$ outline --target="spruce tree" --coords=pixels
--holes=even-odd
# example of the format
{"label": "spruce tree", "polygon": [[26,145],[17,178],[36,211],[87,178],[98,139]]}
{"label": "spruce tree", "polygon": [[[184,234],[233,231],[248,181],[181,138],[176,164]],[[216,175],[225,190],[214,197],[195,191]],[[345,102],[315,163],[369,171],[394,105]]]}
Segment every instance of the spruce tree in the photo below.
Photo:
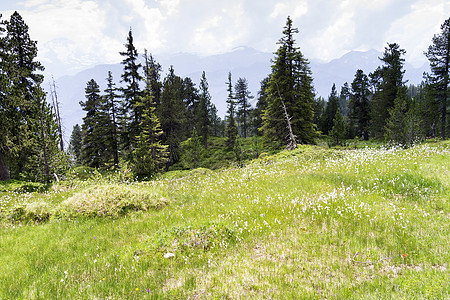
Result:
{"label": "spruce tree", "polygon": [[351,95],[350,90],[349,84],[346,81],[342,87],[341,86],[341,91],[339,95],[339,107],[343,116],[347,117],[348,115],[348,103]]}
{"label": "spruce tree", "polygon": [[143,67],[145,84],[146,84],[145,89],[146,93],[150,93],[153,98],[152,104],[157,108],[160,103],[161,94],[162,90],[162,83],[160,78],[162,70],[161,65],[155,60],[151,54],[148,54],[147,49],[144,49],[144,55],[143,53],[144,63]]}
{"label": "spruce tree", "polygon": [[388,45],[385,49],[384,55],[381,59],[385,65],[377,69],[374,73],[370,75],[375,92],[372,100],[371,113],[371,118],[373,122],[372,129],[376,137],[381,137],[385,134],[386,122],[389,117],[389,110],[394,106],[395,98],[404,96],[397,93],[404,93],[403,85],[404,86],[403,76],[405,71],[403,70],[405,50],[400,48],[399,44],[393,43]]}
{"label": "spruce tree", "polygon": [[206,149],[208,145],[207,142],[209,134],[209,129],[211,125],[211,97],[209,93],[208,83],[207,81],[205,72],[203,71],[200,83],[199,96],[200,99],[197,113],[198,127],[200,132],[202,136],[204,148]]}
{"label": "spruce tree", "polygon": [[343,145],[343,142],[346,135],[346,125],[345,120],[343,116],[340,111],[340,109],[338,106],[335,116],[333,120],[333,126],[329,133],[329,137],[331,138],[332,142],[332,144],[337,145]]}
{"label": "spruce tree", "polygon": [[180,143],[187,138],[187,133],[185,129],[186,121],[185,117],[186,115],[185,106],[183,100],[183,80],[175,74],[173,67],[171,66],[167,75],[164,80],[160,106],[158,108],[158,116],[163,133],[162,138],[162,142],[168,146],[169,155],[167,167],[179,161],[179,157]]}
{"label": "spruce tree", "polygon": [[334,121],[333,121],[336,115],[336,113],[339,107],[339,99],[336,88],[335,84],[333,84],[332,88],[331,93],[328,98],[328,102],[327,102],[325,110],[325,123],[323,128],[323,133],[327,135],[331,130],[334,125]]}
{"label": "spruce tree", "polygon": [[272,66],[272,71],[266,92],[267,92],[267,107],[264,111],[262,129],[265,137],[270,141],[276,142],[279,146],[285,143],[289,135],[282,103],[284,102],[286,107],[287,112],[291,119],[292,127],[295,135],[299,138],[302,143],[313,143],[315,135],[313,120],[314,93],[312,85],[312,78],[308,61],[303,56],[299,48],[295,46],[294,34],[299,30],[293,27],[292,21],[289,16],[283,31],[283,36],[278,43],[280,46],[275,53],[275,57]]}
{"label": "spruce tree", "polygon": [[123,98],[122,108],[123,122],[126,122],[125,116],[129,114],[130,121],[126,129],[122,128],[122,134],[125,134],[125,129],[129,136],[123,138],[125,144],[124,147],[126,152],[131,151],[135,142],[135,138],[140,134],[139,125],[141,120],[142,110],[142,106],[136,105],[141,95],[141,91],[139,87],[139,83],[142,79],[139,71],[142,66],[138,61],[138,53],[133,43],[133,39],[132,30],[130,29],[127,39],[127,45],[125,43],[126,51],[120,53],[120,55],[124,57],[122,63],[124,67],[124,71],[121,76],[122,82],[125,86],[122,88]]}
{"label": "spruce tree", "polygon": [[351,85],[352,89],[349,102],[349,116],[351,125],[353,128],[353,130],[357,137],[361,137],[365,140],[369,140],[370,120],[370,100],[369,79],[362,70],[357,70],[355,77]]}
{"label": "spruce tree", "polygon": [[266,92],[270,78],[266,76],[260,83],[260,91],[258,92],[258,96],[256,104],[256,108],[253,111],[254,116],[253,119],[254,120],[253,125],[254,131],[256,135],[260,136],[262,134],[262,130],[263,121],[262,119],[263,113],[267,107],[267,92]]}
{"label": "spruce tree", "polygon": [[74,162],[77,166],[81,164],[81,158],[82,138],[82,132],[80,127],[77,123],[73,128],[72,133],[70,138],[68,152],[72,155]]}
{"label": "spruce tree", "polygon": [[432,45],[429,46],[428,50],[425,54],[429,61],[432,74],[429,78],[438,100],[440,104],[441,134],[442,139],[446,138],[448,134],[446,134],[446,127],[448,126],[447,115],[448,98],[450,97],[450,79],[449,81],[450,71],[450,17],[441,26],[441,33],[434,36],[432,40]]}
{"label": "spruce tree", "polygon": [[[37,55],[37,42],[32,40],[29,35],[27,26],[19,13],[14,12],[11,16],[9,21],[0,23],[0,102],[0,179],[18,178],[22,174],[31,179],[49,179],[40,176],[42,168],[36,168],[42,164],[50,167],[45,161],[46,155],[41,155],[42,146],[41,141],[37,137],[44,129],[37,125],[41,121],[45,124],[49,125],[54,117],[45,102],[45,95],[41,87],[44,76],[38,73],[44,70],[43,66],[35,59]],[[45,140],[52,145],[59,139],[52,135],[46,136],[55,140]]]}
{"label": "spruce tree", "polygon": [[186,114],[185,118],[187,122],[186,123],[186,132],[191,133],[197,125],[197,112],[199,104],[199,98],[198,91],[193,82],[191,78],[187,77],[183,79],[183,96],[182,96],[185,107]]}
{"label": "spruce tree", "polygon": [[83,136],[81,154],[81,158],[83,165],[96,168],[104,167],[106,163],[109,159],[106,151],[108,148],[105,142],[104,129],[105,131],[105,121],[107,119],[103,110],[99,87],[95,80],[91,79],[87,84],[85,91],[86,102],[79,101],[83,110],[86,111],[86,115],[83,119],[82,130]]}
{"label": "spruce tree", "polygon": [[105,132],[107,140],[107,143],[111,149],[111,151],[113,158],[113,165],[115,169],[118,167],[119,161],[119,143],[118,130],[119,126],[118,119],[119,102],[118,99],[120,95],[116,94],[117,89],[113,80],[112,72],[109,70],[107,80],[107,88],[103,91],[105,92],[104,99],[104,106],[103,108],[106,114],[109,115],[109,120],[108,124],[110,125]]}
{"label": "spruce tree", "polygon": [[232,76],[230,71],[228,77],[227,88],[228,96],[226,101],[228,106],[226,121],[226,144],[229,148],[233,149],[236,141],[236,136],[238,135],[238,131],[235,118],[235,98],[233,93]]}
{"label": "spruce tree", "polygon": [[236,83],[235,88],[235,100],[238,107],[237,115],[238,117],[241,134],[245,139],[248,134],[251,106],[249,100],[254,98],[250,93],[248,89],[248,81],[244,78],[239,78]]}
{"label": "spruce tree", "polygon": [[162,144],[161,139],[163,132],[156,114],[155,102],[153,104],[153,98],[150,92],[146,92],[140,101],[143,106],[140,127],[141,131],[137,139],[137,144],[132,154],[132,164],[134,173],[140,178],[150,177],[157,173],[164,165],[167,161],[168,155],[167,145]]}

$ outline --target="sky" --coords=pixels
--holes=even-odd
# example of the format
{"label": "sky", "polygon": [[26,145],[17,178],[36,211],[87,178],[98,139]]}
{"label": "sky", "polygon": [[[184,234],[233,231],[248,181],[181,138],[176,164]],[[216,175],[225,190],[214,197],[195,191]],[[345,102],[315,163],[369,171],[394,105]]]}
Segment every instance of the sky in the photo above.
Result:
{"label": "sky", "polygon": [[95,65],[121,62],[119,52],[124,50],[128,31],[132,28],[135,44],[140,54],[145,49],[154,54],[193,53],[203,55],[224,53],[242,45],[266,52],[275,52],[288,15],[292,17],[294,25],[300,30],[295,40],[306,58],[326,62],[339,57],[352,50],[374,50],[382,51],[387,44],[395,42],[407,51],[406,60],[417,67],[424,64],[426,59],[423,53],[429,47],[433,35],[440,32],[440,26],[450,15],[450,0],[0,0],[0,11],[6,20],[15,11],[19,12],[29,27],[31,39],[38,41],[38,60],[57,76],[74,73]]}

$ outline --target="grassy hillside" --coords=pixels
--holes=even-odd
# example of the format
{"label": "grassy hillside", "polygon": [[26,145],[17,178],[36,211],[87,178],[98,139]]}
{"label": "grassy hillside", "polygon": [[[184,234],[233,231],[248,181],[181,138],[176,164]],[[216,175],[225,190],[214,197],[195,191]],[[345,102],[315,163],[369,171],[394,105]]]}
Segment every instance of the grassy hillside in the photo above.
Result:
{"label": "grassy hillside", "polygon": [[12,182],[0,184],[0,299],[76,299],[209,298],[344,299],[441,299],[450,297],[450,277],[448,263],[450,259],[450,142],[423,144],[406,150],[393,148],[369,148],[354,150],[329,150],[317,147],[303,146],[296,150],[254,160],[245,167],[215,171],[203,169],[165,174],[162,178],[148,182],[127,182],[121,174],[102,176],[95,172],[83,174],[86,180],[74,179],[49,186]]}

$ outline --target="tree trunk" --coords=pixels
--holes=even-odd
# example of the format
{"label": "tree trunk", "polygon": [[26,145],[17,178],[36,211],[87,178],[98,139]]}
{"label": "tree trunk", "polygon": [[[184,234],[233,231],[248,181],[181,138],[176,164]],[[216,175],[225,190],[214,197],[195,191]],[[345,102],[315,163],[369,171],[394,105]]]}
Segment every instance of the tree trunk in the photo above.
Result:
{"label": "tree trunk", "polygon": [[0,152],[0,181],[9,180],[10,178],[9,170],[8,169],[4,161],[4,157],[3,153]]}

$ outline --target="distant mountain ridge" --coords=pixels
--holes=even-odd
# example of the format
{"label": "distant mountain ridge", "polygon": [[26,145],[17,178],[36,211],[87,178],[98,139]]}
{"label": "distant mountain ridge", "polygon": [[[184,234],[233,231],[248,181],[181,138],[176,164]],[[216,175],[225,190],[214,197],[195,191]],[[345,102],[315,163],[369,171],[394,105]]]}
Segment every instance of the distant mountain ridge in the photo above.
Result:
{"label": "distant mountain ridge", "polygon": [[[260,82],[271,72],[271,61],[274,57],[273,53],[262,52],[246,47],[238,47],[227,53],[208,56],[182,53],[171,55],[154,55],[155,60],[160,63],[163,69],[162,79],[172,64],[176,75],[183,77],[190,77],[198,87],[202,71],[205,71],[209,85],[209,89],[212,99],[218,110],[219,116],[224,117],[226,110],[226,84],[228,72],[232,72],[232,80],[234,84],[239,77],[244,77],[248,80],[250,93],[255,97],[251,103],[255,104],[260,87]],[[71,76],[64,76],[56,79],[58,98],[61,103],[62,118],[65,129],[66,144],[68,141],[74,124],[81,124],[84,113],[79,105],[79,101],[84,101],[86,83],[91,79],[96,80],[102,92],[106,87],[106,79],[108,71],[112,72],[115,83],[119,85],[123,67],[120,63],[99,65],[80,72]],[[341,86],[346,82],[351,84],[357,69],[361,69],[367,74],[374,71],[382,63],[379,59],[383,54],[375,50],[368,51],[352,51],[327,63],[323,63],[312,60],[310,64],[313,75],[313,82],[317,95],[327,99],[332,87],[334,82],[339,91]],[[405,78],[412,84],[420,84],[423,72],[427,70],[427,64],[417,69],[406,62],[405,67]],[[48,83],[44,83],[44,88],[48,88]]]}

